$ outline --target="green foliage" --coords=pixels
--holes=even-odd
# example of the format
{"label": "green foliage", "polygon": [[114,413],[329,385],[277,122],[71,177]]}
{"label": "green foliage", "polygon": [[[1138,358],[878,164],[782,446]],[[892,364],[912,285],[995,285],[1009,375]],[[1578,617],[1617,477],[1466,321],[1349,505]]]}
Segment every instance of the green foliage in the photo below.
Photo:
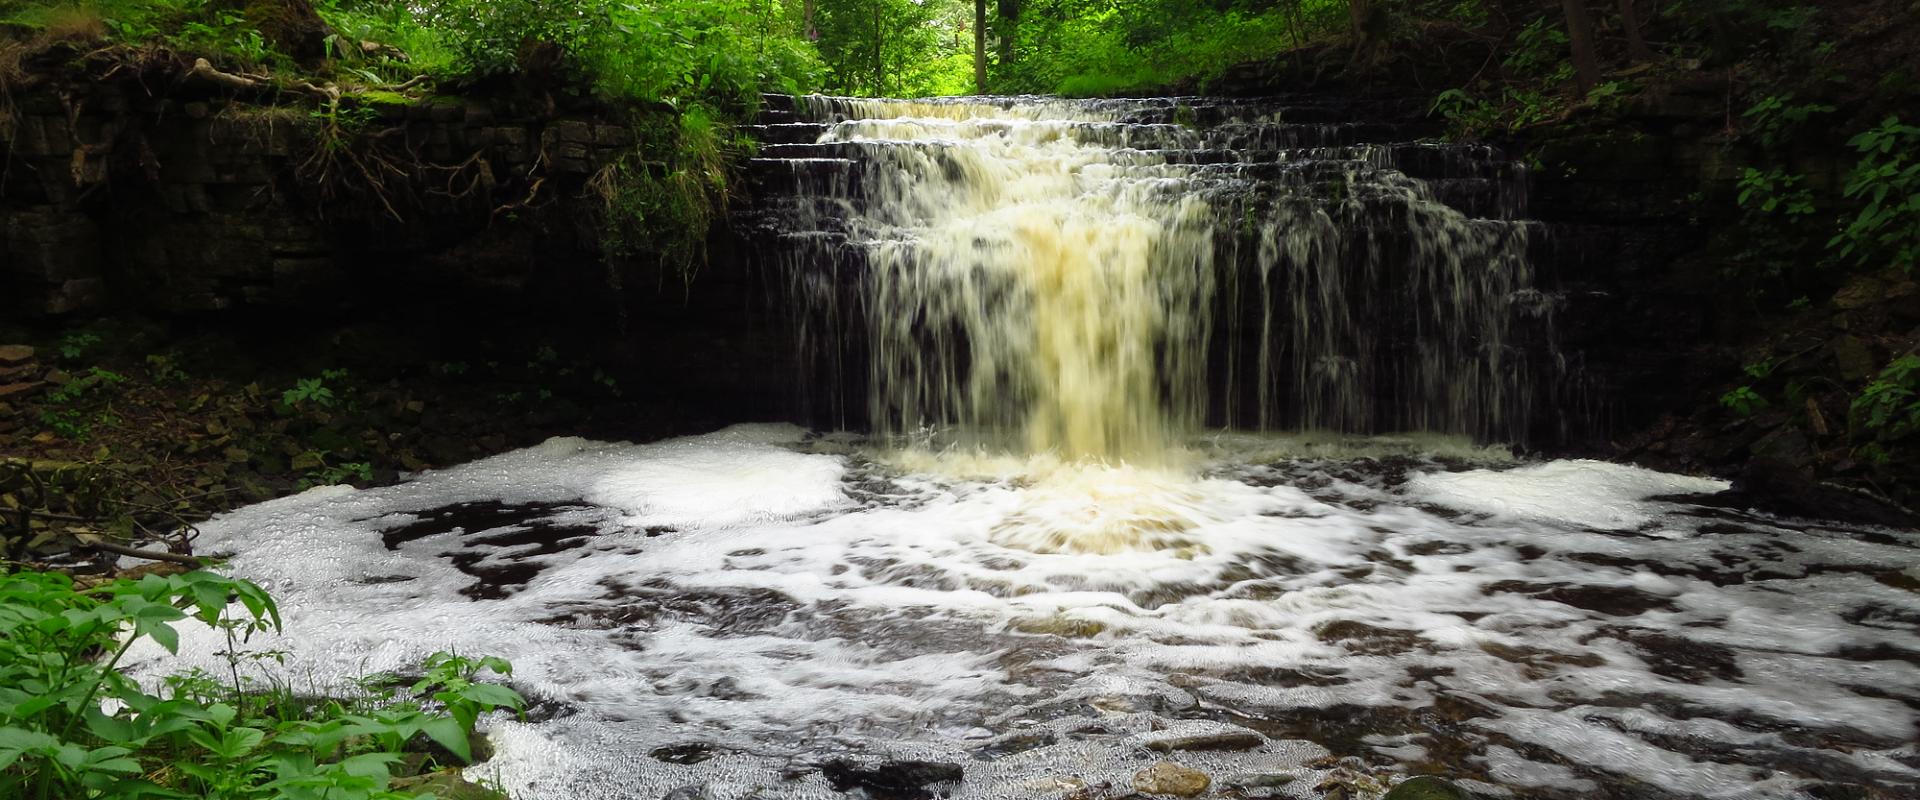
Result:
{"label": "green foliage", "polygon": [[174,384],[185,383],[189,378],[188,374],[181,368],[175,356],[170,354],[150,354],[145,357],[148,373],[154,382],[160,384]]}
{"label": "green foliage", "polygon": [[100,401],[110,396],[115,388],[126,382],[125,376],[99,367],[95,367],[82,372],[48,394],[39,416],[42,425],[61,437],[75,441],[85,441],[98,426],[119,424],[119,418],[109,406],[101,408]]}
{"label": "green foliage", "polygon": [[70,333],[62,337],[56,348],[62,358],[70,361],[80,358],[103,340],[100,335],[90,332],[83,331]]}
{"label": "green foliage", "polygon": [[89,0],[82,2],[20,4],[6,16],[6,21],[37,29],[60,24],[72,25],[77,20],[95,21],[113,39],[128,44],[154,44],[201,55],[231,66],[253,66],[286,63],[286,59],[269,47],[259,31],[247,22],[238,5],[208,0]]}
{"label": "green foliage", "polygon": [[1837,247],[1839,256],[1864,262],[1877,258],[1887,259],[1909,273],[1913,271],[1916,261],[1920,261],[1920,127],[1903,124],[1897,117],[1888,117],[1878,126],[1853,137],[1848,143],[1862,156],[1850,173],[1844,191],[1845,197],[1865,204],[1829,243],[1829,247]]}
{"label": "green foliage", "polygon": [[1894,360],[1885,367],[1851,404],[1851,412],[1857,425],[1870,438],[1887,441],[1903,438],[1920,432],[1920,356],[1909,353]]}
{"label": "green foliage", "polygon": [[417,737],[424,737],[464,760],[471,760],[470,740],[477,717],[497,709],[522,709],[524,702],[508,688],[471,680],[483,668],[507,675],[511,668],[498,659],[457,659],[442,653],[428,658],[419,691],[430,691],[444,713],[389,696],[367,709],[333,700],[302,705],[290,695],[248,698],[237,681],[224,686],[203,673],[176,676],[156,695],[117,669],[121,660],[137,640],[148,639],[173,653],[181,644],[175,624],[191,617],[229,632],[229,664],[236,663],[235,637],[279,629],[281,621],[272,597],[255,584],[204,572],[165,577],[152,575],[82,591],[62,574],[25,572],[0,576],[0,796],[37,800],[74,798],[215,797],[225,800],[404,800],[412,796],[389,790],[394,770]]}
{"label": "green foliage", "polygon": [[323,371],[319,377],[298,379],[294,387],[284,391],[281,396],[282,403],[290,407],[307,407],[332,408],[339,400],[337,394],[326,383],[342,381],[347,375],[347,370],[333,369]]}
{"label": "green foliage", "polygon": [[1568,37],[1557,20],[1544,17],[1532,21],[1516,35],[1514,45],[1503,59],[1502,64],[1510,75],[1525,79],[1542,80],[1551,84],[1563,83],[1573,78],[1573,64],[1567,59],[1570,48]]}
{"label": "green foliage", "polygon": [[1477,136],[1504,131],[1517,130],[1549,120],[1561,110],[1562,102],[1557,96],[1523,85],[1500,86],[1498,98],[1482,98],[1465,89],[1450,89],[1439,94],[1428,112],[1438,114],[1448,120],[1455,133],[1464,136]]}
{"label": "green foliage", "polygon": [[335,460],[343,457],[330,451],[312,450],[298,456],[292,464],[295,469],[305,468],[305,473],[296,483],[296,489],[303,491],[312,487],[345,484],[353,481],[368,482],[374,479],[372,463],[364,460],[356,461]]}
{"label": "green foliage", "polygon": [[1762,171],[1748,166],[1740,179],[1737,202],[1742,208],[1766,214],[1783,213],[1789,217],[1803,217],[1814,213],[1812,192],[1801,184],[1804,176],[1787,174],[1779,168]]}
{"label": "green foliage", "polygon": [[1812,103],[1795,103],[1792,92],[1779,95],[1767,95],[1743,112],[1742,117],[1749,121],[1749,133],[1762,147],[1770,150],[1786,145],[1799,136],[1810,121],[1831,113],[1835,110],[1831,105]]}
{"label": "green foliage", "polygon": [[[636,115],[632,128],[639,143],[629,154],[605,167],[590,184],[605,204],[601,224],[601,243],[607,254],[622,263],[651,258],[665,274],[675,274],[689,286],[705,256],[706,237],[713,220],[725,210],[730,191],[732,154],[743,146],[715,116],[701,105],[683,109],[678,116]],[[666,154],[661,161],[650,154]],[[618,272],[609,275],[618,283]]]}
{"label": "green foliage", "polygon": [[450,732],[460,735],[436,736],[435,740],[464,760],[472,760],[466,734],[471,732],[479,716],[497,709],[508,708],[517,711],[524,711],[524,700],[513,690],[497,684],[478,682],[474,679],[482,672],[489,671],[504,677],[512,674],[511,664],[498,657],[469,658],[446,652],[439,652],[428,657],[422,665],[426,673],[410,690],[417,695],[429,695],[444,709],[456,726]]}
{"label": "green foliage", "polygon": [[1741,386],[1723,394],[1719,400],[1721,406],[1740,416],[1749,416],[1768,405],[1767,401],[1750,386]]}
{"label": "green foliage", "polygon": [[603,92],[614,97],[637,98],[681,106],[704,101],[724,110],[756,108],[762,91],[800,93],[816,84],[822,67],[818,56],[779,15],[784,5],[766,0],[676,0],[666,3],[613,3],[604,5],[607,23],[579,52]]}
{"label": "green foliage", "polygon": [[850,94],[907,96],[972,93],[971,37],[959,33],[972,19],[972,3],[955,0],[839,0],[818,4],[816,12],[817,48],[825,68],[824,85],[831,91]]}
{"label": "green foliage", "polygon": [[1053,91],[1075,97],[1135,92],[1212,79],[1237,63],[1271,58],[1284,47],[1299,45],[1346,30],[1346,3],[1339,0],[1279,0],[1275,2],[1209,2],[1205,0],[1146,0],[1112,4],[1082,0],[1044,0],[1022,4],[1017,25],[1001,24],[993,33],[1002,40],[991,72],[996,91]]}

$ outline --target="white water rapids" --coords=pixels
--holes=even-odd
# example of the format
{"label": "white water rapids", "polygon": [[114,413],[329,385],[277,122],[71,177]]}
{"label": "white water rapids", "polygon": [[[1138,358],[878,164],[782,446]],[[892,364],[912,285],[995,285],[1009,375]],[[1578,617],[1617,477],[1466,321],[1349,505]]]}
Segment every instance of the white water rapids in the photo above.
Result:
{"label": "white water rapids", "polygon": [[[261,582],[280,598],[288,630],[251,646],[286,651],[285,675],[333,690],[367,673],[404,669],[435,649],[504,655],[517,666],[513,684],[540,704],[533,718],[490,722],[498,755],[468,770],[524,800],[646,798],[701,784],[712,798],[842,798],[821,763],[915,760],[957,764],[965,777],[933,787],[966,798],[1059,797],[1078,782],[1118,784],[1159,757],[1155,740],[1237,733],[1233,749],[1173,753],[1223,783],[1235,773],[1295,772],[1276,796],[1306,797],[1328,770],[1445,771],[1521,797],[1799,797],[1825,782],[1877,787],[1892,798],[1920,790],[1920,664],[1920,542],[1911,534],[1850,530],[1701,508],[1679,494],[1721,490],[1717,482],[1582,460],[1521,464],[1449,441],[1227,437],[1196,442],[1202,461],[1188,479],[1092,472],[1081,496],[1017,479],[972,479],[905,471],[897,454],[871,454],[785,426],[750,426],[641,446],[561,439],[378,489],[323,488],[228,514],[204,527],[202,550],[233,552],[232,573]],[[1149,506],[1165,538],[1119,552],[1037,552],[1004,531],[1012,518],[1041,516],[1071,528]],[[189,635],[177,660],[141,652],[148,673],[217,665],[218,636]]]}

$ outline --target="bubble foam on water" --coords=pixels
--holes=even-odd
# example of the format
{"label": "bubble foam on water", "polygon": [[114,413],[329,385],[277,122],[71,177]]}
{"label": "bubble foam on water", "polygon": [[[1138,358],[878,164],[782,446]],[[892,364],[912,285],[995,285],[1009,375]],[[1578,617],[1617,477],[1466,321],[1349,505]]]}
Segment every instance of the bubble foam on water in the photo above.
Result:
{"label": "bubble foam on water", "polygon": [[[1135,770],[1166,756],[1152,748],[1204,745],[1211,734],[1246,750],[1175,751],[1174,759],[1216,775],[1289,769],[1311,774],[1277,791],[1303,795],[1329,766],[1319,756],[1352,757],[1385,772],[1441,769],[1537,798],[1794,796],[1817,780],[1920,792],[1920,599],[1908,574],[1920,553],[1913,533],[1860,531],[1703,508],[1671,496],[1724,484],[1583,461],[1461,470],[1384,445],[1277,460],[1247,457],[1275,442],[1199,442],[1199,477],[1107,464],[995,477],[909,471],[789,426],[737,427],[643,446],[563,439],[369,490],[325,488],[224,514],[203,527],[202,550],[232,552],[231,572],[272,588],[288,627],[251,646],[285,651],[295,684],[325,689],[379,671],[404,670],[434,650],[497,654],[515,662],[513,684],[539,705],[529,721],[494,720],[498,756],[470,770],[499,780],[518,798],[655,798],[683,785],[707,785],[714,798],[843,796],[848,758],[882,771],[889,759],[962,766],[958,798],[1059,796],[1078,781],[1125,783]],[[145,645],[129,655],[147,676],[198,666],[224,669],[215,632],[187,631],[178,658]]]}

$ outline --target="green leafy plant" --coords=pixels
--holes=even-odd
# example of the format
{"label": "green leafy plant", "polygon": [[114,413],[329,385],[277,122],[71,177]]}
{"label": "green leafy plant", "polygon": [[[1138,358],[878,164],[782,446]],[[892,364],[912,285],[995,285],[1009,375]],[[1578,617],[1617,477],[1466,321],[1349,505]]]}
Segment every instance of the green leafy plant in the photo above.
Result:
{"label": "green leafy plant", "polygon": [[308,451],[294,462],[296,470],[304,464],[312,464],[296,485],[297,489],[304,490],[316,486],[337,485],[356,480],[365,482],[373,480],[374,474],[371,461],[331,461],[334,454],[323,451]]}
{"label": "green leafy plant", "polygon": [[[130,648],[144,638],[173,653],[182,645],[174,624],[191,618],[227,631],[230,650],[252,633],[277,630],[282,622],[273,599],[257,585],[206,572],[123,580],[84,590],[59,573],[23,572],[0,576],[0,796],[23,799],[209,797],[237,800],[420,800],[390,789],[395,770],[423,736],[463,762],[472,760],[471,739],[477,718],[496,709],[523,709],[525,701],[506,687],[474,681],[483,669],[505,676],[512,668],[496,658],[456,659],[441,653],[427,659],[420,691],[433,691],[439,712],[389,694],[372,698],[371,705],[331,700],[304,703],[286,693],[251,695],[237,679],[224,685],[202,671],[169,678],[159,693],[149,693],[117,667]],[[228,653],[230,665],[246,656]]]}
{"label": "green leafy plant", "polygon": [[347,371],[342,369],[324,370],[319,377],[298,379],[293,387],[283,392],[281,398],[283,404],[292,407],[310,406],[324,408],[331,408],[340,400],[335,392],[326,384],[330,381],[338,382],[347,376]]}
{"label": "green leafy plant", "polygon": [[1898,117],[1887,117],[1879,126],[1854,136],[1848,143],[1862,156],[1848,176],[1843,196],[1864,204],[1828,243],[1843,258],[1852,257],[1861,262],[1883,257],[1909,273],[1920,258],[1920,127],[1903,124]]}
{"label": "green leafy plant", "polygon": [[74,377],[45,396],[45,405],[38,414],[42,425],[61,437],[75,441],[85,441],[97,427],[117,425],[121,421],[110,405],[101,408],[96,402],[110,394],[113,389],[126,382],[125,376],[99,367],[93,367]]}
{"label": "green leafy plant", "polygon": [[1764,171],[1748,166],[1740,179],[1737,201],[1742,208],[1766,214],[1783,213],[1789,217],[1804,217],[1815,212],[1811,190],[1801,185],[1805,177],[1798,175],[1790,175],[1778,168]]}
{"label": "green leafy plant", "polygon": [[179,365],[174,356],[166,354],[149,354],[145,358],[148,374],[155,383],[164,384],[175,384],[187,382],[189,376]]}
{"label": "green leafy plant", "polygon": [[1817,103],[1795,103],[1791,93],[1776,95],[1767,95],[1743,112],[1742,117],[1749,122],[1749,133],[1765,148],[1771,149],[1785,145],[1794,139],[1810,120],[1834,112],[1834,106]]}
{"label": "green leafy plant", "polygon": [[1884,441],[1902,438],[1920,431],[1920,356],[1911,353],[1895,359],[1882,369],[1851,404],[1851,412],[1857,424],[1870,436]]}
{"label": "green leafy plant", "polygon": [[472,760],[468,738],[479,716],[497,709],[524,710],[524,699],[508,687],[474,680],[480,673],[490,671],[503,677],[512,675],[512,666],[507,660],[492,656],[467,657],[448,652],[436,652],[422,663],[426,673],[410,690],[417,695],[430,695],[447,713],[452,726],[436,721],[439,730],[426,730],[434,739],[463,759]]}
{"label": "green leafy plant", "polygon": [[1768,405],[1767,401],[1750,386],[1740,386],[1723,394],[1719,399],[1720,405],[1725,408],[1740,416],[1749,416]]}
{"label": "green leafy plant", "polygon": [[103,340],[100,335],[90,332],[75,332],[64,335],[57,345],[57,350],[62,358],[71,361],[80,358]]}

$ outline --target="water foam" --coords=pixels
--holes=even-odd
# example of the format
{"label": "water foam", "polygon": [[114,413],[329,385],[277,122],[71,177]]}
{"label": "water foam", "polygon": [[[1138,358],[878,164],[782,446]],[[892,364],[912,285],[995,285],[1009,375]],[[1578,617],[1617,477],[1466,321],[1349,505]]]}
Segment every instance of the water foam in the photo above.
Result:
{"label": "water foam", "polygon": [[[1174,758],[1216,774],[1293,769],[1296,797],[1331,767],[1320,756],[1354,756],[1386,773],[1441,767],[1532,797],[1577,797],[1597,786],[1619,797],[1792,796],[1823,780],[1919,792],[1919,598],[1901,581],[1920,551],[1915,535],[1797,525],[1662,497],[1721,484],[1577,461],[1462,472],[1410,457],[1208,462],[1203,478],[1106,465],[1071,476],[975,477],[906,472],[784,426],[752,426],[643,446],[564,439],[378,489],[320,489],[227,514],[203,527],[202,547],[235,553],[230,569],[275,591],[289,620],[286,633],[251,646],[284,650],[295,679],[334,688],[372,671],[402,669],[435,649],[505,655],[517,665],[513,683],[541,704],[532,720],[492,722],[499,755],[471,770],[530,800],[653,797],[703,783],[715,798],[840,796],[821,764],[914,759],[961,764],[958,798],[1013,798],[1062,793],[1076,781],[1117,783],[1159,757],[1154,743],[1241,731],[1234,750],[1177,752]],[[216,664],[223,641],[205,630],[188,633],[178,659],[146,647],[131,654],[146,674]],[[1106,547],[1097,532],[1143,519],[1179,519],[1157,547]]]}

